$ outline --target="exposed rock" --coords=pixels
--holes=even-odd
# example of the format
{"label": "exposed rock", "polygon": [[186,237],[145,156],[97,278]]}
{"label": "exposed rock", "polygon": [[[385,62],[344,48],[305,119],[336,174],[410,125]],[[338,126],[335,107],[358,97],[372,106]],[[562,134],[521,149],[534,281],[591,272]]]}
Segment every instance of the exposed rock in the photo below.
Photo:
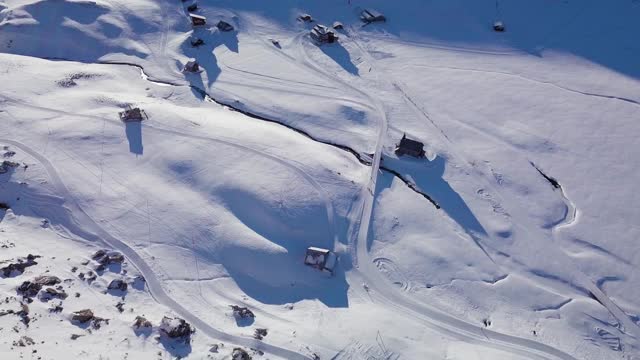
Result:
{"label": "exposed rock", "polygon": [[56,298],[63,300],[67,298],[68,297],[67,293],[63,290],[58,290],[49,287],[44,290],[44,291],[40,293],[40,299],[44,301],[47,301],[51,299]]}
{"label": "exposed rock", "polygon": [[81,323],[85,323],[94,319],[94,315],[91,309],[84,309],[73,313],[71,320],[74,321]]}
{"label": "exposed rock", "polygon": [[52,313],[59,313],[63,311],[63,306],[62,308],[61,304],[56,304],[49,308],[49,312]]}
{"label": "exposed rock", "polygon": [[255,318],[255,316],[253,312],[246,307],[242,307],[235,305],[230,305],[233,311],[234,316],[240,318]]}
{"label": "exposed rock", "polygon": [[27,336],[22,336],[18,341],[14,341],[13,344],[15,346],[26,347],[24,346],[34,345],[35,343],[33,339]]}
{"label": "exposed rock", "polygon": [[33,297],[35,297],[41,289],[43,285],[29,281],[25,281],[17,288],[17,292],[23,296],[28,298]]}
{"label": "exposed rock", "polygon": [[113,279],[108,286],[108,290],[115,290],[126,291],[128,287],[127,283],[125,281],[118,279]]}
{"label": "exposed rock", "polygon": [[141,316],[137,316],[133,325],[133,327],[137,329],[144,328],[151,328],[152,326],[151,322],[146,319],[145,317]]}
{"label": "exposed rock", "polygon": [[86,273],[88,274],[87,275],[86,280],[90,283],[94,281],[97,277],[96,273],[90,271]]}
{"label": "exposed rock", "polygon": [[59,278],[55,276],[45,275],[44,275],[36,277],[33,281],[33,282],[42,286],[52,286],[57,284],[61,282],[60,278]]}
{"label": "exposed rock", "polygon": [[0,174],[2,174],[7,173],[10,169],[18,167],[20,164],[16,162],[5,160],[3,160],[1,164],[0,162]]}
{"label": "exposed rock", "polygon": [[28,254],[25,259],[19,259],[14,262],[12,262],[5,266],[0,269],[4,277],[9,277],[13,275],[19,275],[23,273],[27,267],[33,266],[38,264],[34,260],[41,256],[36,255]]}
{"label": "exposed rock", "polygon": [[234,348],[231,355],[232,360],[251,360],[252,358],[247,351],[241,348]]}
{"label": "exposed rock", "polygon": [[84,310],[77,311],[73,313],[71,318],[72,322],[76,322],[81,324],[85,324],[91,322],[92,327],[95,329],[100,329],[102,322],[109,323],[109,320],[95,316],[94,315],[92,310],[88,309],[82,309]]}
{"label": "exposed rock", "polygon": [[92,255],[92,259],[97,261],[98,260],[104,257],[107,253],[107,251],[102,249],[100,250],[99,250]]}
{"label": "exposed rock", "polygon": [[114,252],[106,253],[102,256],[95,259],[96,255],[99,255],[100,251],[99,251],[92,257],[102,265],[107,265],[117,263],[122,263],[124,260],[124,255],[118,252]]}
{"label": "exposed rock", "polygon": [[94,317],[93,319],[92,326],[96,330],[101,328],[102,321],[103,322],[105,322],[107,324],[109,324],[109,319],[106,319],[98,317]]}
{"label": "exposed rock", "polygon": [[268,334],[268,330],[264,328],[256,328],[254,332],[254,338],[260,340],[262,340]]}
{"label": "exposed rock", "polygon": [[195,331],[190,324],[183,319],[166,317],[165,315],[162,320],[160,326],[160,331],[166,335],[170,338],[183,340],[185,343],[190,342],[190,337]]}
{"label": "exposed rock", "polygon": [[120,313],[124,312],[124,302],[118,302],[115,306],[118,310]]}
{"label": "exposed rock", "polygon": [[75,340],[79,338],[80,337],[84,336],[85,335],[76,334],[72,334],[70,338],[72,339],[70,340]]}

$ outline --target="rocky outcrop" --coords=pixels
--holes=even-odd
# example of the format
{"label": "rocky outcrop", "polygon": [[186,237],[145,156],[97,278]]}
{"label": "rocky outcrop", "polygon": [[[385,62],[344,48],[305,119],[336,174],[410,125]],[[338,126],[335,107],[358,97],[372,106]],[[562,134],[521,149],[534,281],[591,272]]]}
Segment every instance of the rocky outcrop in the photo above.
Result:
{"label": "rocky outcrop", "polygon": [[183,341],[186,343],[190,342],[191,336],[195,331],[190,324],[183,319],[177,318],[172,318],[165,316],[162,320],[160,326],[160,331],[169,338]]}
{"label": "rocky outcrop", "polygon": [[61,279],[55,276],[45,275],[44,275],[36,277],[33,281],[33,282],[42,286],[52,286],[61,283]]}
{"label": "rocky outcrop", "polygon": [[252,358],[247,351],[241,348],[234,348],[231,356],[232,360],[251,360]]}
{"label": "rocky outcrop", "polygon": [[84,310],[77,311],[73,313],[71,318],[72,322],[81,324],[85,324],[90,323],[94,329],[99,329],[102,323],[104,322],[108,324],[109,320],[95,316],[92,310],[88,309],[82,309]]}
{"label": "rocky outcrop", "polygon": [[0,269],[4,277],[7,277],[20,275],[24,272],[26,268],[32,266],[37,265],[36,259],[41,257],[37,255],[28,254],[26,258],[21,259],[17,259],[17,260],[6,265],[1,268]]}
{"label": "rocky outcrop", "polygon": [[72,314],[71,320],[75,322],[82,323],[86,323],[94,319],[95,317],[93,311],[89,309],[82,309],[84,310],[77,311]]}
{"label": "rocky outcrop", "polygon": [[256,328],[254,332],[254,338],[258,340],[261,340],[268,335],[268,330],[264,328]]}
{"label": "rocky outcrop", "polygon": [[121,292],[127,291],[128,286],[126,282],[122,280],[118,279],[114,279],[116,280],[112,280],[108,286],[108,290],[112,290],[123,291]]}
{"label": "rocky outcrop", "polygon": [[144,317],[142,316],[137,316],[134,322],[133,327],[136,329],[141,329],[150,328],[152,327],[152,323]]}
{"label": "rocky outcrop", "polygon": [[17,289],[18,294],[28,298],[35,297],[41,289],[42,285],[29,281],[24,281]]}
{"label": "rocky outcrop", "polygon": [[11,161],[5,160],[0,163],[0,174],[2,174],[6,173],[12,169],[18,167],[19,165],[19,163]]}
{"label": "rocky outcrop", "polygon": [[254,314],[251,310],[246,307],[242,307],[235,305],[230,305],[233,311],[234,316],[237,318],[243,318],[241,319],[250,318],[255,318]]}
{"label": "rocky outcrop", "polygon": [[40,299],[44,301],[48,301],[55,298],[63,300],[67,298],[69,296],[68,295],[64,290],[60,289],[56,289],[49,287],[40,293]]}

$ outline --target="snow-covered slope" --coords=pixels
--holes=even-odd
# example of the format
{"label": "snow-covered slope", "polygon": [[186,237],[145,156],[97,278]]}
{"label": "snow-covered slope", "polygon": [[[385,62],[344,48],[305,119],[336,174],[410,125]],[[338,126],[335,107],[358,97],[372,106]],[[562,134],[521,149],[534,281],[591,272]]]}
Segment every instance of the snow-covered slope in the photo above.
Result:
{"label": "snow-covered slope", "polygon": [[[634,42],[640,5],[637,1],[606,2],[464,1],[430,2],[418,1],[220,1],[199,3],[197,13],[207,17],[207,26],[191,28],[185,3],[170,1],[134,1],[8,0],[0,4],[0,140],[8,171],[0,176],[0,202],[6,205],[0,238],[12,247],[0,249],[0,261],[47,251],[39,264],[3,280],[1,289],[17,307],[16,286],[47,270],[73,279],[67,286],[92,294],[63,300],[65,311],[48,315],[47,302],[34,301],[42,320],[28,327],[13,316],[0,318],[10,359],[31,352],[11,345],[23,335],[38,340],[60,319],[69,330],[85,331],[69,322],[70,311],[89,306],[112,321],[92,334],[73,340],[61,329],[59,341],[70,344],[79,355],[96,359],[111,346],[138,359],[150,356],[229,357],[236,346],[247,349],[257,358],[448,358],[633,359],[640,350],[639,292],[638,207],[634,206],[640,111],[640,50]],[[127,306],[144,309],[156,332],[163,315],[183,318],[197,329],[190,347],[133,332],[133,314],[115,310],[112,295],[99,293],[112,278],[132,276],[144,274],[147,286],[127,292]],[[107,272],[87,286],[66,269],[101,246],[125,255],[127,267]],[[344,22],[337,44],[317,46],[306,35],[312,25],[295,19],[306,12],[322,23]],[[301,264],[308,246],[332,249],[341,258],[332,277]],[[426,158],[398,157],[393,150],[403,134],[425,143]],[[358,12],[369,5],[386,14],[387,22],[361,26]],[[147,115],[145,121],[122,123],[117,114],[127,106],[139,106]],[[64,354],[48,339],[36,349],[45,358],[60,358]],[[235,319],[231,304],[250,307],[256,319]],[[199,61],[202,72],[182,73],[182,67],[190,57]],[[214,26],[221,19],[233,24],[234,31],[222,32]],[[505,21],[505,33],[491,31],[493,20]],[[256,328],[269,329],[265,339],[253,338]],[[204,46],[191,47],[193,38],[203,39]],[[207,350],[224,342],[217,353]]]}

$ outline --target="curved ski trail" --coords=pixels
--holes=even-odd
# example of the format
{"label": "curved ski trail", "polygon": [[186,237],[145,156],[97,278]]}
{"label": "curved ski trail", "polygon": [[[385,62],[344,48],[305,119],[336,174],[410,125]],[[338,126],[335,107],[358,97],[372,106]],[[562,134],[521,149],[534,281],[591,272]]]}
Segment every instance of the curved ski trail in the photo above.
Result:
{"label": "curved ski trail", "polygon": [[[59,196],[68,200],[64,205],[73,216],[70,221],[65,224],[69,231],[88,240],[96,241],[118,250],[125,255],[133,266],[137,268],[145,278],[147,285],[152,296],[157,302],[166,306],[209,336],[219,340],[259,350],[287,359],[311,359],[306,356],[297,352],[259,341],[255,339],[232,335],[224,332],[213,327],[188,310],[170,297],[164,290],[160,282],[151,268],[138,253],[128,245],[111,235],[106,231],[78,205],[53,166],[48,160],[37,152],[22,143],[8,139],[0,139],[0,141],[15,146],[39,161],[47,172]],[[50,210],[51,217],[55,219],[61,216]]]}

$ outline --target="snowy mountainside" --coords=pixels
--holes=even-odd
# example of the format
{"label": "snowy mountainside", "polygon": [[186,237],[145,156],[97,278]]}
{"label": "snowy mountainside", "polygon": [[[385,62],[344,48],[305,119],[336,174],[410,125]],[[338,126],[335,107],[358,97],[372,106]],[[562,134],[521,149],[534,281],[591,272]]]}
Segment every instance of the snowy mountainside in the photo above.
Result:
{"label": "snowy mountainside", "polygon": [[[0,7],[0,145],[5,147],[6,172],[0,175],[0,202],[4,204],[1,239],[16,248],[0,249],[0,261],[16,261],[28,253],[52,252],[21,274],[9,274],[1,288],[14,307],[23,302],[15,288],[47,270],[69,277],[68,284],[93,295],[64,300],[64,311],[48,315],[47,302],[34,299],[33,312],[42,315],[39,326],[23,324],[17,316],[2,317],[5,352],[17,358],[31,348],[11,345],[23,336],[39,339],[58,320],[66,331],[83,331],[75,341],[62,331],[59,337],[87,358],[97,358],[112,345],[131,358],[182,356],[190,358],[230,358],[235,347],[246,349],[254,358],[635,359],[640,349],[639,254],[634,242],[639,234],[635,186],[640,180],[635,164],[640,113],[639,49],[632,35],[639,32],[640,3],[628,0],[612,4],[595,1],[349,1],[201,1],[196,10],[186,10],[193,1],[147,1],[7,0]],[[113,308],[113,295],[100,293],[112,278],[128,276],[119,269],[103,273],[92,285],[79,281],[60,258],[80,259],[103,247],[125,254],[128,273],[145,275],[146,286],[126,293],[126,306],[142,307],[154,325],[151,337],[131,330],[132,315]],[[186,319],[196,330],[188,347],[163,338],[159,325],[164,315]],[[327,248],[340,255],[332,277],[302,264],[308,246]],[[71,324],[68,318],[76,305],[89,307],[112,319],[96,331]],[[316,23],[329,25],[341,21],[337,43],[318,45],[307,34]],[[400,157],[394,149],[403,136],[424,142],[425,158]],[[357,17],[363,8],[376,8],[388,21],[364,25]],[[117,115],[131,105],[145,111],[142,122],[122,122]],[[37,354],[54,359],[64,355],[48,341],[37,346]],[[239,319],[231,305],[248,306],[256,318]],[[207,26],[191,27],[188,12],[206,16]],[[182,71],[189,58],[197,60],[200,72]],[[494,20],[503,20],[507,31],[498,34],[490,28]],[[215,26],[222,19],[235,28],[226,33]],[[297,18],[306,12],[315,19],[310,24]],[[85,354],[88,345],[101,350]]]}

